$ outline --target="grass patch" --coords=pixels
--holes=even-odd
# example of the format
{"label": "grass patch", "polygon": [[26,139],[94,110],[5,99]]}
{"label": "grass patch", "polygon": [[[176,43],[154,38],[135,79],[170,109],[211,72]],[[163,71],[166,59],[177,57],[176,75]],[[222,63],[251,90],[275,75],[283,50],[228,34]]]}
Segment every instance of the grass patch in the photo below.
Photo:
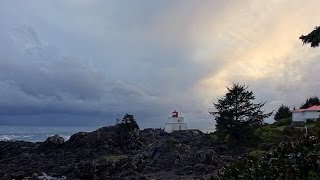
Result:
{"label": "grass patch", "polygon": [[284,131],[282,130],[287,126],[277,126],[276,129],[280,131]]}
{"label": "grass patch", "polygon": [[282,136],[282,132],[285,126],[281,127],[283,126],[276,126],[268,125],[257,129],[255,132],[255,134],[259,136],[261,138],[266,141],[272,141],[278,139]]}
{"label": "grass patch", "polygon": [[308,123],[306,124],[307,128],[311,128],[315,127],[316,123],[314,122],[310,123]]}

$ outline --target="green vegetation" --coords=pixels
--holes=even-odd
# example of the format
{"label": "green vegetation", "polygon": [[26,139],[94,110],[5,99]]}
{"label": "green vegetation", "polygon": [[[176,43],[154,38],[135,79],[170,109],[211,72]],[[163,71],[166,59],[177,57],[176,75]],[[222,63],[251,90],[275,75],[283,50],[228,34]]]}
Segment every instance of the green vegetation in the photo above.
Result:
{"label": "green vegetation", "polygon": [[292,114],[292,112],[291,112],[289,107],[284,105],[281,105],[275,114],[274,119],[274,120],[278,122],[283,119],[286,119],[291,118]]}
{"label": "green vegetation", "polygon": [[132,131],[139,130],[139,127],[135,119],[134,120],[134,116],[129,114],[127,114],[121,119],[123,120],[118,120],[119,123],[115,125],[117,126],[120,131],[130,132]]}
{"label": "green vegetation", "polygon": [[[302,124],[292,124],[292,113],[289,107],[284,105],[280,106],[275,114],[275,122],[272,124],[263,124],[263,119],[270,116],[272,113],[264,113],[261,109],[264,105],[264,103],[255,104],[252,102],[255,98],[252,91],[247,91],[247,86],[234,84],[228,90],[225,96],[220,99],[214,105],[217,111],[210,113],[215,116],[216,124],[216,131],[215,133],[220,141],[228,143],[230,148],[238,149],[244,149],[248,153],[244,156],[239,158],[219,171],[218,176],[212,179],[311,179],[320,179],[320,117],[317,121],[311,120],[307,120],[307,122]],[[320,104],[319,97],[310,97],[302,104],[300,108],[306,108]],[[320,31],[318,27],[319,33],[320,36]]]}
{"label": "green vegetation", "polygon": [[231,164],[222,169],[217,177],[212,179],[311,179],[320,179],[320,138],[320,118],[316,121],[311,121],[306,124],[307,132],[305,131],[305,127],[295,127],[291,125],[287,125],[279,126],[278,122],[268,125],[261,126],[255,130],[255,135],[259,137],[261,141],[259,145],[245,156],[237,159]]}
{"label": "green vegetation", "polygon": [[288,117],[286,118],[277,120],[274,124],[276,126],[282,126],[291,125],[292,121],[292,117]]}
{"label": "green vegetation", "polygon": [[216,112],[211,112],[211,114],[215,116],[216,124],[216,134],[222,139],[232,144],[245,145],[258,142],[254,133],[256,128],[262,125],[263,119],[270,116],[273,113],[264,113],[261,109],[265,103],[253,103],[255,97],[252,91],[249,91],[247,86],[236,84],[229,88],[228,86],[228,91],[225,96],[220,99],[219,98],[217,103],[213,103],[216,110]]}
{"label": "green vegetation", "polygon": [[315,29],[313,31],[306,35],[301,35],[300,38],[303,42],[305,44],[311,43],[310,44],[310,46],[314,48],[314,47],[318,47],[320,42],[320,27],[315,27]]}
{"label": "green vegetation", "polygon": [[255,135],[259,137],[265,142],[271,142],[279,140],[282,134],[282,126],[280,130],[280,128],[276,126],[275,127],[273,126],[268,125],[268,126],[261,127],[255,130]]}
{"label": "green vegetation", "polygon": [[300,108],[305,109],[310,107],[314,105],[320,105],[320,101],[318,97],[314,96],[315,97],[309,97],[306,101]]}
{"label": "green vegetation", "polygon": [[307,136],[301,138],[289,141],[282,141],[279,145],[272,148],[267,152],[251,153],[246,158],[240,158],[228,167],[221,171],[216,179],[320,179],[319,167],[320,169],[320,153],[319,155],[320,147],[320,141],[318,137],[312,136]]}
{"label": "green vegetation", "polygon": [[124,148],[131,148],[134,146],[139,135],[139,127],[133,115],[126,114],[123,118],[122,120],[118,120],[118,124],[116,124],[117,131],[116,132],[117,137],[116,137],[118,145],[123,147]]}

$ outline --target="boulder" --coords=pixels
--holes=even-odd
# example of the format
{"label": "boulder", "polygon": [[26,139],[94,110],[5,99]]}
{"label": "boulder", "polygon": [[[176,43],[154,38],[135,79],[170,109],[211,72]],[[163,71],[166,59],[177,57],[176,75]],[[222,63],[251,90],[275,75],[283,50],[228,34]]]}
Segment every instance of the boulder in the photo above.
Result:
{"label": "boulder", "polygon": [[45,142],[47,144],[52,144],[58,146],[58,145],[62,145],[64,142],[65,141],[64,138],[63,138],[57,134],[53,136],[47,138]]}

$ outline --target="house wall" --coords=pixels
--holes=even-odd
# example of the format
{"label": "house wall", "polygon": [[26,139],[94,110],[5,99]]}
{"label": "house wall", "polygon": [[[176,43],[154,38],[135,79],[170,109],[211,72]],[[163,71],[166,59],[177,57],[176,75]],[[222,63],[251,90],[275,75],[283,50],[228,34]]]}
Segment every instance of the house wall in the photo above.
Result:
{"label": "house wall", "polygon": [[311,119],[315,119],[319,118],[320,112],[314,111],[307,111],[305,112],[304,112],[303,116],[304,120]]}
{"label": "house wall", "polygon": [[292,115],[292,121],[296,122],[299,121],[304,121],[303,116],[303,112],[293,112]]}
{"label": "house wall", "polygon": [[308,119],[315,119],[319,118],[320,112],[316,111],[307,111],[303,112],[293,112],[292,115],[292,121],[296,122],[299,121],[306,121]]}

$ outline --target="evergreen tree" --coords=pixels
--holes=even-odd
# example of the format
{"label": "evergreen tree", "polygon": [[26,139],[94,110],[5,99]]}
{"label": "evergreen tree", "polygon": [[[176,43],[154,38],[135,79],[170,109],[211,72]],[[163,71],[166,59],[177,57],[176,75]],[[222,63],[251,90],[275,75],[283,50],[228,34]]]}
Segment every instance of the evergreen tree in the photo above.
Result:
{"label": "evergreen tree", "polygon": [[123,120],[118,120],[118,123],[116,124],[117,132],[116,130],[117,138],[117,144],[121,146],[123,146],[123,148],[129,149],[136,145],[136,141],[139,135],[139,127],[133,115],[127,114],[121,119]]}
{"label": "evergreen tree", "polygon": [[310,107],[314,105],[320,105],[320,101],[318,97],[314,96],[315,97],[309,97],[304,104],[299,108],[304,109],[305,109]]}
{"label": "evergreen tree", "polygon": [[291,112],[289,107],[284,105],[281,105],[275,114],[274,119],[276,121],[278,121],[282,119],[290,118],[292,116],[292,112]]}
{"label": "evergreen tree", "polygon": [[300,38],[303,42],[305,44],[311,43],[310,44],[310,46],[314,48],[314,47],[318,47],[320,42],[320,27],[315,27],[315,29],[313,31],[306,35],[301,35]]}
{"label": "evergreen tree", "polygon": [[209,112],[215,116],[217,134],[221,137],[228,137],[232,140],[241,141],[249,140],[253,136],[254,130],[257,126],[262,125],[263,119],[268,117],[273,113],[265,113],[261,109],[265,103],[254,103],[255,97],[252,91],[247,90],[248,86],[236,84],[233,84],[231,88],[227,87],[228,91],[225,96],[219,99],[217,103],[212,103],[217,111],[215,112]]}

